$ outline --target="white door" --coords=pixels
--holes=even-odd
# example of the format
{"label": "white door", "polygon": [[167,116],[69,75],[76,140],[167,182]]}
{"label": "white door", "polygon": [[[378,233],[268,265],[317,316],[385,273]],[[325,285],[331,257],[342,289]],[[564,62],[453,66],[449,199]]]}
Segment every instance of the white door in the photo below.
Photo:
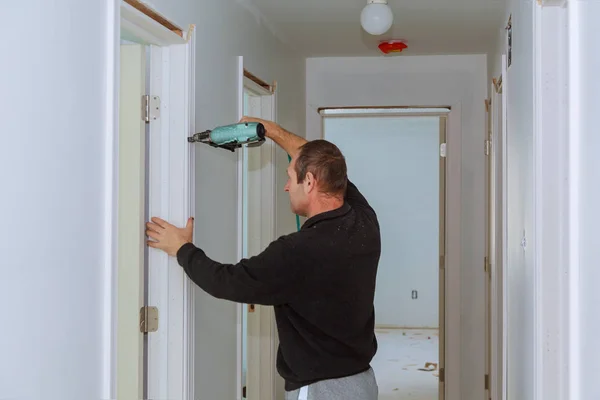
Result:
{"label": "white door", "polygon": [[83,399],[114,399],[116,395],[115,375],[116,279],[116,125],[115,63],[117,59],[115,3],[103,0],[64,0],[59,2],[33,1],[3,3],[2,10],[2,54],[11,55],[0,64],[1,109],[0,180],[2,184],[0,202],[3,218],[3,228],[0,232],[0,312],[2,316],[0,335],[0,397],[18,399],[78,400]]}

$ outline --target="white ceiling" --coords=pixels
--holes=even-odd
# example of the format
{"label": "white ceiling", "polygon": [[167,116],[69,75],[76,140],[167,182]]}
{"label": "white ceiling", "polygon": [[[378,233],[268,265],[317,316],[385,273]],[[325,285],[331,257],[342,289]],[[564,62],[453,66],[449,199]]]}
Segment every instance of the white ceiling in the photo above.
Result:
{"label": "white ceiling", "polygon": [[394,13],[394,25],[388,32],[380,37],[371,36],[362,29],[360,23],[360,14],[367,2],[366,0],[236,0],[260,16],[262,20],[285,41],[305,56],[360,56],[380,54],[377,47],[381,39],[406,39],[409,48],[402,53],[408,55],[484,53],[492,50],[498,30],[504,22],[505,0],[387,0]]}

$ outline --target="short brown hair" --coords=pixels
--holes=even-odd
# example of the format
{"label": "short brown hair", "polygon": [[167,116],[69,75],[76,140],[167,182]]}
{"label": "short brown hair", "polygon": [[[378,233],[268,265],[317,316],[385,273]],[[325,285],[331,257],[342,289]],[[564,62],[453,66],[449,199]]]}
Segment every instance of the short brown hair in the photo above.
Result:
{"label": "short brown hair", "polygon": [[319,191],[328,194],[336,196],[345,196],[347,185],[347,168],[345,158],[338,147],[334,144],[325,140],[314,140],[306,143],[301,147],[298,156],[296,160],[295,169],[297,176],[297,181],[299,184],[303,182],[308,172],[311,172],[315,177],[319,185]]}

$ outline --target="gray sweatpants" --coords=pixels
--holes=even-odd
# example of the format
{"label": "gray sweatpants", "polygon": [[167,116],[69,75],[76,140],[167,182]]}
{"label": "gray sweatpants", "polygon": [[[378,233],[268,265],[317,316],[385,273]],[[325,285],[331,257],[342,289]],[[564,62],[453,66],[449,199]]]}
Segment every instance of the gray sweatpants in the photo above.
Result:
{"label": "gray sweatpants", "polygon": [[373,369],[370,369],[362,373],[343,378],[321,381],[291,392],[286,392],[286,400],[378,400],[378,388]]}

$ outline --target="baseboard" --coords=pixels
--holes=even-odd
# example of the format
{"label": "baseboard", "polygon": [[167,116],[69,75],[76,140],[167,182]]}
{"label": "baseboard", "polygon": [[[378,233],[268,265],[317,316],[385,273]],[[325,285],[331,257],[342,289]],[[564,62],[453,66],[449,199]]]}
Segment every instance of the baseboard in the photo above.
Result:
{"label": "baseboard", "polygon": [[410,327],[391,325],[376,325],[375,328],[376,329],[399,330],[437,330],[440,328],[436,327]]}

